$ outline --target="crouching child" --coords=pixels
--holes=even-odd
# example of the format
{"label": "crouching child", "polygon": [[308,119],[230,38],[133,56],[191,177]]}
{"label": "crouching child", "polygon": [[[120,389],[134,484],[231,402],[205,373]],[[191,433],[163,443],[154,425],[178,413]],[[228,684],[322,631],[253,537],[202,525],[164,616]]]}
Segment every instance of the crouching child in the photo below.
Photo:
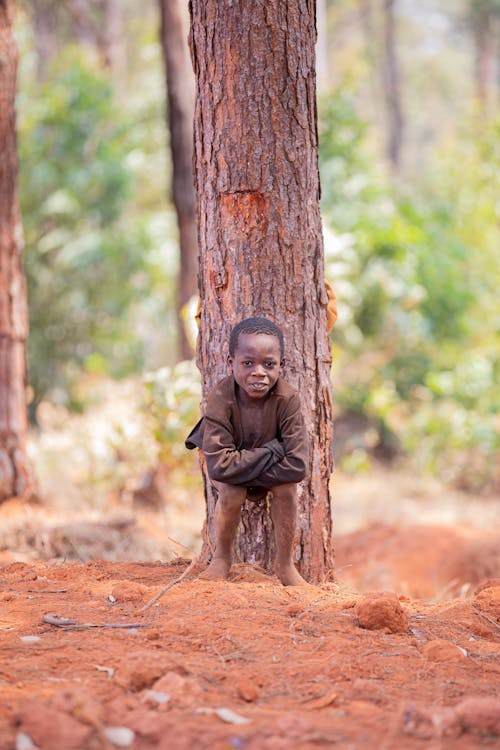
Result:
{"label": "crouching child", "polygon": [[186,440],[186,448],[202,448],[205,457],[208,474],[217,494],[215,513],[215,550],[211,562],[201,577],[210,580],[225,580],[230,573],[232,548],[245,499],[257,500],[271,493],[271,515],[274,529],[276,553],[274,571],[284,585],[307,585],[293,563],[297,508],[297,484],[305,477],[308,457],[308,443],[298,394],[281,376],[284,359],[284,340],[282,330],[267,318],[255,317],[243,320],[233,328],[230,335],[228,363],[232,374],[220,381],[208,395],[205,413]]}

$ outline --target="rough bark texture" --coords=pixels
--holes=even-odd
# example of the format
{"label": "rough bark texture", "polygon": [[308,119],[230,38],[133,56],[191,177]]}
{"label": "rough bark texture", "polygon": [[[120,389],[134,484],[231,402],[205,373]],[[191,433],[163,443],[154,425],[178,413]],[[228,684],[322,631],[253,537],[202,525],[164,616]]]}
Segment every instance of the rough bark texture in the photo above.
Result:
{"label": "rough bark texture", "polygon": [[27,316],[26,293],[21,254],[22,233],[18,206],[17,183],[17,154],[14,105],[16,89],[17,53],[13,35],[13,2],[9,0],[0,0],[0,175],[0,502],[12,496],[27,497],[33,493],[33,477],[26,451],[27,418],[25,394],[25,342],[27,334]]}
{"label": "rough bark texture", "polygon": [[179,0],[159,0],[161,15],[161,40],[166,73],[168,122],[172,163],[172,196],[176,212],[179,232],[180,260],[177,297],[177,309],[179,325],[179,353],[182,359],[192,358],[193,350],[186,335],[182,312],[184,307],[197,292],[198,249],[195,214],[195,198],[192,167],[193,147],[194,82],[186,41],[187,29],[184,24],[183,11]]}
{"label": "rough bark texture", "polygon": [[[233,323],[258,313],[274,320],[284,331],[286,343],[285,377],[300,391],[310,442],[309,475],[299,487],[299,511],[296,556],[300,571],[310,580],[323,580],[332,569],[331,522],[328,482],[332,466],[331,440],[332,436],[330,381],[331,352],[326,327],[323,250],[319,209],[314,45],[316,38],[314,0],[267,0],[263,2],[192,0],[191,46],[197,86],[195,118],[195,175],[200,256],[199,284],[202,303],[198,356],[205,394],[226,372],[229,333]],[[260,509],[244,510],[243,527],[253,532],[239,535],[238,552],[240,559],[269,566],[272,550],[269,521],[264,503]],[[207,512],[204,552],[207,557],[213,541],[214,496],[205,473]]]}

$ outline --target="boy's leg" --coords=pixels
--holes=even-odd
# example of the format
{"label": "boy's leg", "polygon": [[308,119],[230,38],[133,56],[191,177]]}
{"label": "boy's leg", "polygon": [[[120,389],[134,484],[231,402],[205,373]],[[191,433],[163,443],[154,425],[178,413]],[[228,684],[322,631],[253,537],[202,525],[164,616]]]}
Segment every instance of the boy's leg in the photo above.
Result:
{"label": "boy's leg", "polygon": [[246,487],[236,486],[218,482],[214,482],[218,495],[215,511],[215,525],[216,547],[211,563],[200,577],[206,580],[222,580],[227,579],[231,565],[231,556],[232,546],[240,519],[242,506],[246,496]]}
{"label": "boy's leg", "polygon": [[271,515],[273,521],[276,549],[274,568],[276,574],[284,585],[307,585],[307,583],[298,572],[293,562],[293,547],[295,538],[297,507],[297,488],[295,483],[289,483],[272,488]]}

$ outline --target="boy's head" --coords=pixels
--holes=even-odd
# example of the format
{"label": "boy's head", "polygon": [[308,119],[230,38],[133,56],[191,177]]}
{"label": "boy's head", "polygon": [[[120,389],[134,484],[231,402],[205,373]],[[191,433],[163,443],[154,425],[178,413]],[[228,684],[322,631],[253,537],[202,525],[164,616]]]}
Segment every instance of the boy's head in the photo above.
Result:
{"label": "boy's head", "polygon": [[234,378],[240,389],[241,397],[245,400],[250,399],[249,403],[263,398],[269,393],[278,380],[284,360],[284,341],[282,331],[270,320],[260,317],[254,317],[240,322],[232,329],[230,337],[228,362],[232,369]]}
{"label": "boy's head", "polygon": [[279,343],[280,355],[282,361],[284,357],[284,338],[281,329],[274,323],[268,319],[263,317],[252,317],[244,320],[235,325],[231,331],[229,342],[229,356],[233,358],[238,347],[239,338],[241,334],[264,334],[276,337]]}

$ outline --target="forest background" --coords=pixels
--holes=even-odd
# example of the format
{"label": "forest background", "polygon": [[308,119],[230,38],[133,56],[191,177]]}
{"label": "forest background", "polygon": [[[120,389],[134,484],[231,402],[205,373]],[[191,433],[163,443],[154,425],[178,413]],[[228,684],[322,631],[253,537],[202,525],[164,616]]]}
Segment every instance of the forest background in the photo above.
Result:
{"label": "forest background", "polygon": [[[473,495],[496,496],[500,485],[498,397],[500,126],[500,3],[489,0],[394,1],[318,2],[318,59],[320,156],[326,273],[338,296],[339,318],[332,335],[336,461],[340,475],[369,474],[383,462],[418,481],[427,475]],[[191,522],[195,503],[203,515],[202,489],[196,457],[184,451],[183,438],[197,417],[200,395],[199,377],[193,360],[179,358],[179,326],[176,313],[179,248],[176,217],[171,198],[165,80],[159,36],[160,19],[157,2],[118,2],[121,28],[112,65],[99,44],[102,2],[45,3],[52,12],[52,28],[41,30],[29,4],[18,3],[16,31],[20,54],[17,109],[20,185],[30,317],[28,349],[31,449],[42,501],[70,513],[128,509],[138,502],[166,508],[166,522],[182,542],[196,547],[197,539],[182,531]],[[183,315],[192,340],[195,297]]]}

